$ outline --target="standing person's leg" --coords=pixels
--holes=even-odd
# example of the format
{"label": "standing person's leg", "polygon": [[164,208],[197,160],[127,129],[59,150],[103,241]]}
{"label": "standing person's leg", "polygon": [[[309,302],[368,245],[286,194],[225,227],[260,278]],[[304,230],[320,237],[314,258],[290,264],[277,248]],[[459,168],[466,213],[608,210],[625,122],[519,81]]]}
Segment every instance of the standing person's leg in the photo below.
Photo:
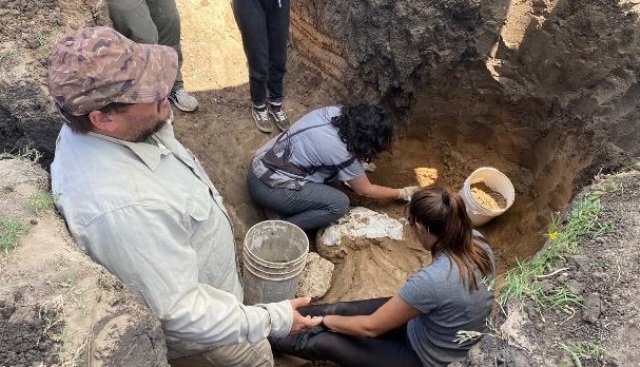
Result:
{"label": "standing person's leg", "polygon": [[151,18],[156,26],[157,32],[157,43],[163,45],[171,47],[178,53],[178,73],[170,97],[175,106],[180,110],[186,112],[194,112],[198,107],[198,102],[195,97],[188,94],[184,88],[183,78],[181,70],[183,59],[180,42],[181,34],[181,28],[180,19],[175,0],[146,0]]}
{"label": "standing person's leg", "polygon": [[307,182],[301,190],[272,188],[260,181],[250,168],[247,177],[247,183],[251,197],[259,206],[277,213],[281,216],[281,219],[292,223],[305,230],[323,227],[342,217],[347,211],[349,204],[349,199],[344,193],[328,185]]}
{"label": "standing person's leg", "polygon": [[174,48],[178,55],[178,73],[174,87],[178,86],[182,88],[183,84],[181,69],[183,59],[180,45],[181,29],[180,20],[176,5],[175,0],[146,0],[151,18],[156,26],[157,32],[157,43]]}
{"label": "standing person's leg", "polygon": [[150,44],[154,44],[158,43],[158,31],[155,24],[152,19],[150,13],[146,0],[108,0],[107,3],[109,14],[115,29],[126,37],[138,43]]}
{"label": "standing person's leg", "polygon": [[269,94],[270,113],[271,117],[278,128],[283,131],[290,126],[290,121],[287,117],[282,107],[284,96],[284,86],[283,82],[286,72],[287,52],[289,35],[290,13],[290,0],[279,0],[271,2],[271,8],[268,15],[268,21],[267,25],[268,29],[269,59],[269,76],[267,86]]}
{"label": "standing person's leg", "polygon": [[234,16],[242,37],[243,45],[249,68],[249,82],[252,107],[252,115],[259,130],[267,133],[273,131],[273,126],[269,118],[267,110],[267,81],[269,70],[269,48],[267,30],[267,15],[264,0],[233,0],[232,4]]}

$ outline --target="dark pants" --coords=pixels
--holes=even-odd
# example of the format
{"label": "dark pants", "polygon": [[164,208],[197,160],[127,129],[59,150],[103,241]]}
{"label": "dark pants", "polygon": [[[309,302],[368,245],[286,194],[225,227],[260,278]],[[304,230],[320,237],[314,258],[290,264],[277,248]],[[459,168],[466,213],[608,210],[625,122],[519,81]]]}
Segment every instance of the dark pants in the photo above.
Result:
{"label": "dark pants", "polygon": [[280,188],[272,188],[258,179],[250,167],[247,176],[247,184],[251,197],[260,207],[270,210],[279,214],[281,219],[294,224],[306,231],[327,226],[341,217],[347,212],[349,205],[349,198],[341,191],[329,185],[308,182],[299,190]]}
{"label": "dark pants", "polygon": [[[290,336],[280,339],[271,340],[273,352],[292,355],[311,360],[329,360],[345,367],[423,367],[418,357],[410,345],[405,325],[376,338],[354,337],[332,332],[323,332],[309,337],[305,347],[299,350],[293,348],[294,342],[299,336]],[[379,298],[369,300],[303,307],[298,309],[302,315],[338,315],[351,316],[372,314],[390,298]]]}
{"label": "dark pants", "polygon": [[284,96],[283,79],[286,72],[287,48],[290,15],[289,0],[233,0],[232,6],[235,19],[242,36],[244,50],[248,61],[249,69],[251,102],[256,106],[266,105],[268,92],[268,101],[272,103],[282,103]]}
{"label": "dark pants", "polygon": [[178,55],[178,72],[173,90],[183,87],[183,80],[181,71],[182,59],[183,59],[180,44],[181,29],[179,15],[176,6],[175,0],[107,0],[109,12],[114,28],[126,37],[136,42],[146,44],[159,44],[174,48]]}

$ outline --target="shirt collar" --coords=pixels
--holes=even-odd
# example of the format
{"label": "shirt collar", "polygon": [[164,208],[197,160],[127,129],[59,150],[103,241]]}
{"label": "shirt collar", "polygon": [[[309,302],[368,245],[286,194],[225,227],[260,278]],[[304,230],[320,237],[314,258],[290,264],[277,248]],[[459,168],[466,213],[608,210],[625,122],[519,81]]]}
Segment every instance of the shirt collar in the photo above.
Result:
{"label": "shirt collar", "polygon": [[152,138],[155,138],[164,145],[164,147],[155,145],[147,142],[131,142],[100,134],[91,132],[89,132],[89,135],[118,144],[126,147],[129,149],[145,163],[151,171],[155,172],[159,165],[163,155],[171,154],[175,145],[175,139],[172,126],[168,121],[163,126]]}

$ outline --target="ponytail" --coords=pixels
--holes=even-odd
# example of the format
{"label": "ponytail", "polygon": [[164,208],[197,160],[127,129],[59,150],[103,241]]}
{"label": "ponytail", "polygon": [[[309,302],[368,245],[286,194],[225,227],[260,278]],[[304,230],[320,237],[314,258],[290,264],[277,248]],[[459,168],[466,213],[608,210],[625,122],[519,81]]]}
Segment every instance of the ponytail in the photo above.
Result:
{"label": "ponytail", "polygon": [[471,223],[466,211],[465,203],[459,195],[440,188],[433,188],[420,190],[414,194],[409,205],[409,220],[411,224],[419,223],[433,235],[437,238],[431,249],[431,253],[434,258],[440,253],[444,253],[457,264],[461,281],[472,292],[478,289],[475,273],[476,268],[484,278],[493,271],[493,266],[488,253],[474,242]]}

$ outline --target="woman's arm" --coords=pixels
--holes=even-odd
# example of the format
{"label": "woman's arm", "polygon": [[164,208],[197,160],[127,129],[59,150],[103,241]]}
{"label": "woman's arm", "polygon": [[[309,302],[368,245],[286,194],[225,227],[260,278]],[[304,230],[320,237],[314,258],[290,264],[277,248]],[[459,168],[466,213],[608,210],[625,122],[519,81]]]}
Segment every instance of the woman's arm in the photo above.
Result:
{"label": "woman's arm", "polygon": [[356,194],[377,199],[400,199],[400,190],[398,189],[373,184],[369,181],[368,176],[365,174],[356,178],[355,178],[348,181],[349,186],[353,189]]}
{"label": "woman's arm", "polygon": [[348,316],[330,315],[324,316],[323,322],[325,326],[334,331],[345,334],[354,336],[371,337],[376,337],[386,332],[405,324],[411,319],[419,315],[419,311],[409,305],[396,294],[371,315],[355,316]]}

